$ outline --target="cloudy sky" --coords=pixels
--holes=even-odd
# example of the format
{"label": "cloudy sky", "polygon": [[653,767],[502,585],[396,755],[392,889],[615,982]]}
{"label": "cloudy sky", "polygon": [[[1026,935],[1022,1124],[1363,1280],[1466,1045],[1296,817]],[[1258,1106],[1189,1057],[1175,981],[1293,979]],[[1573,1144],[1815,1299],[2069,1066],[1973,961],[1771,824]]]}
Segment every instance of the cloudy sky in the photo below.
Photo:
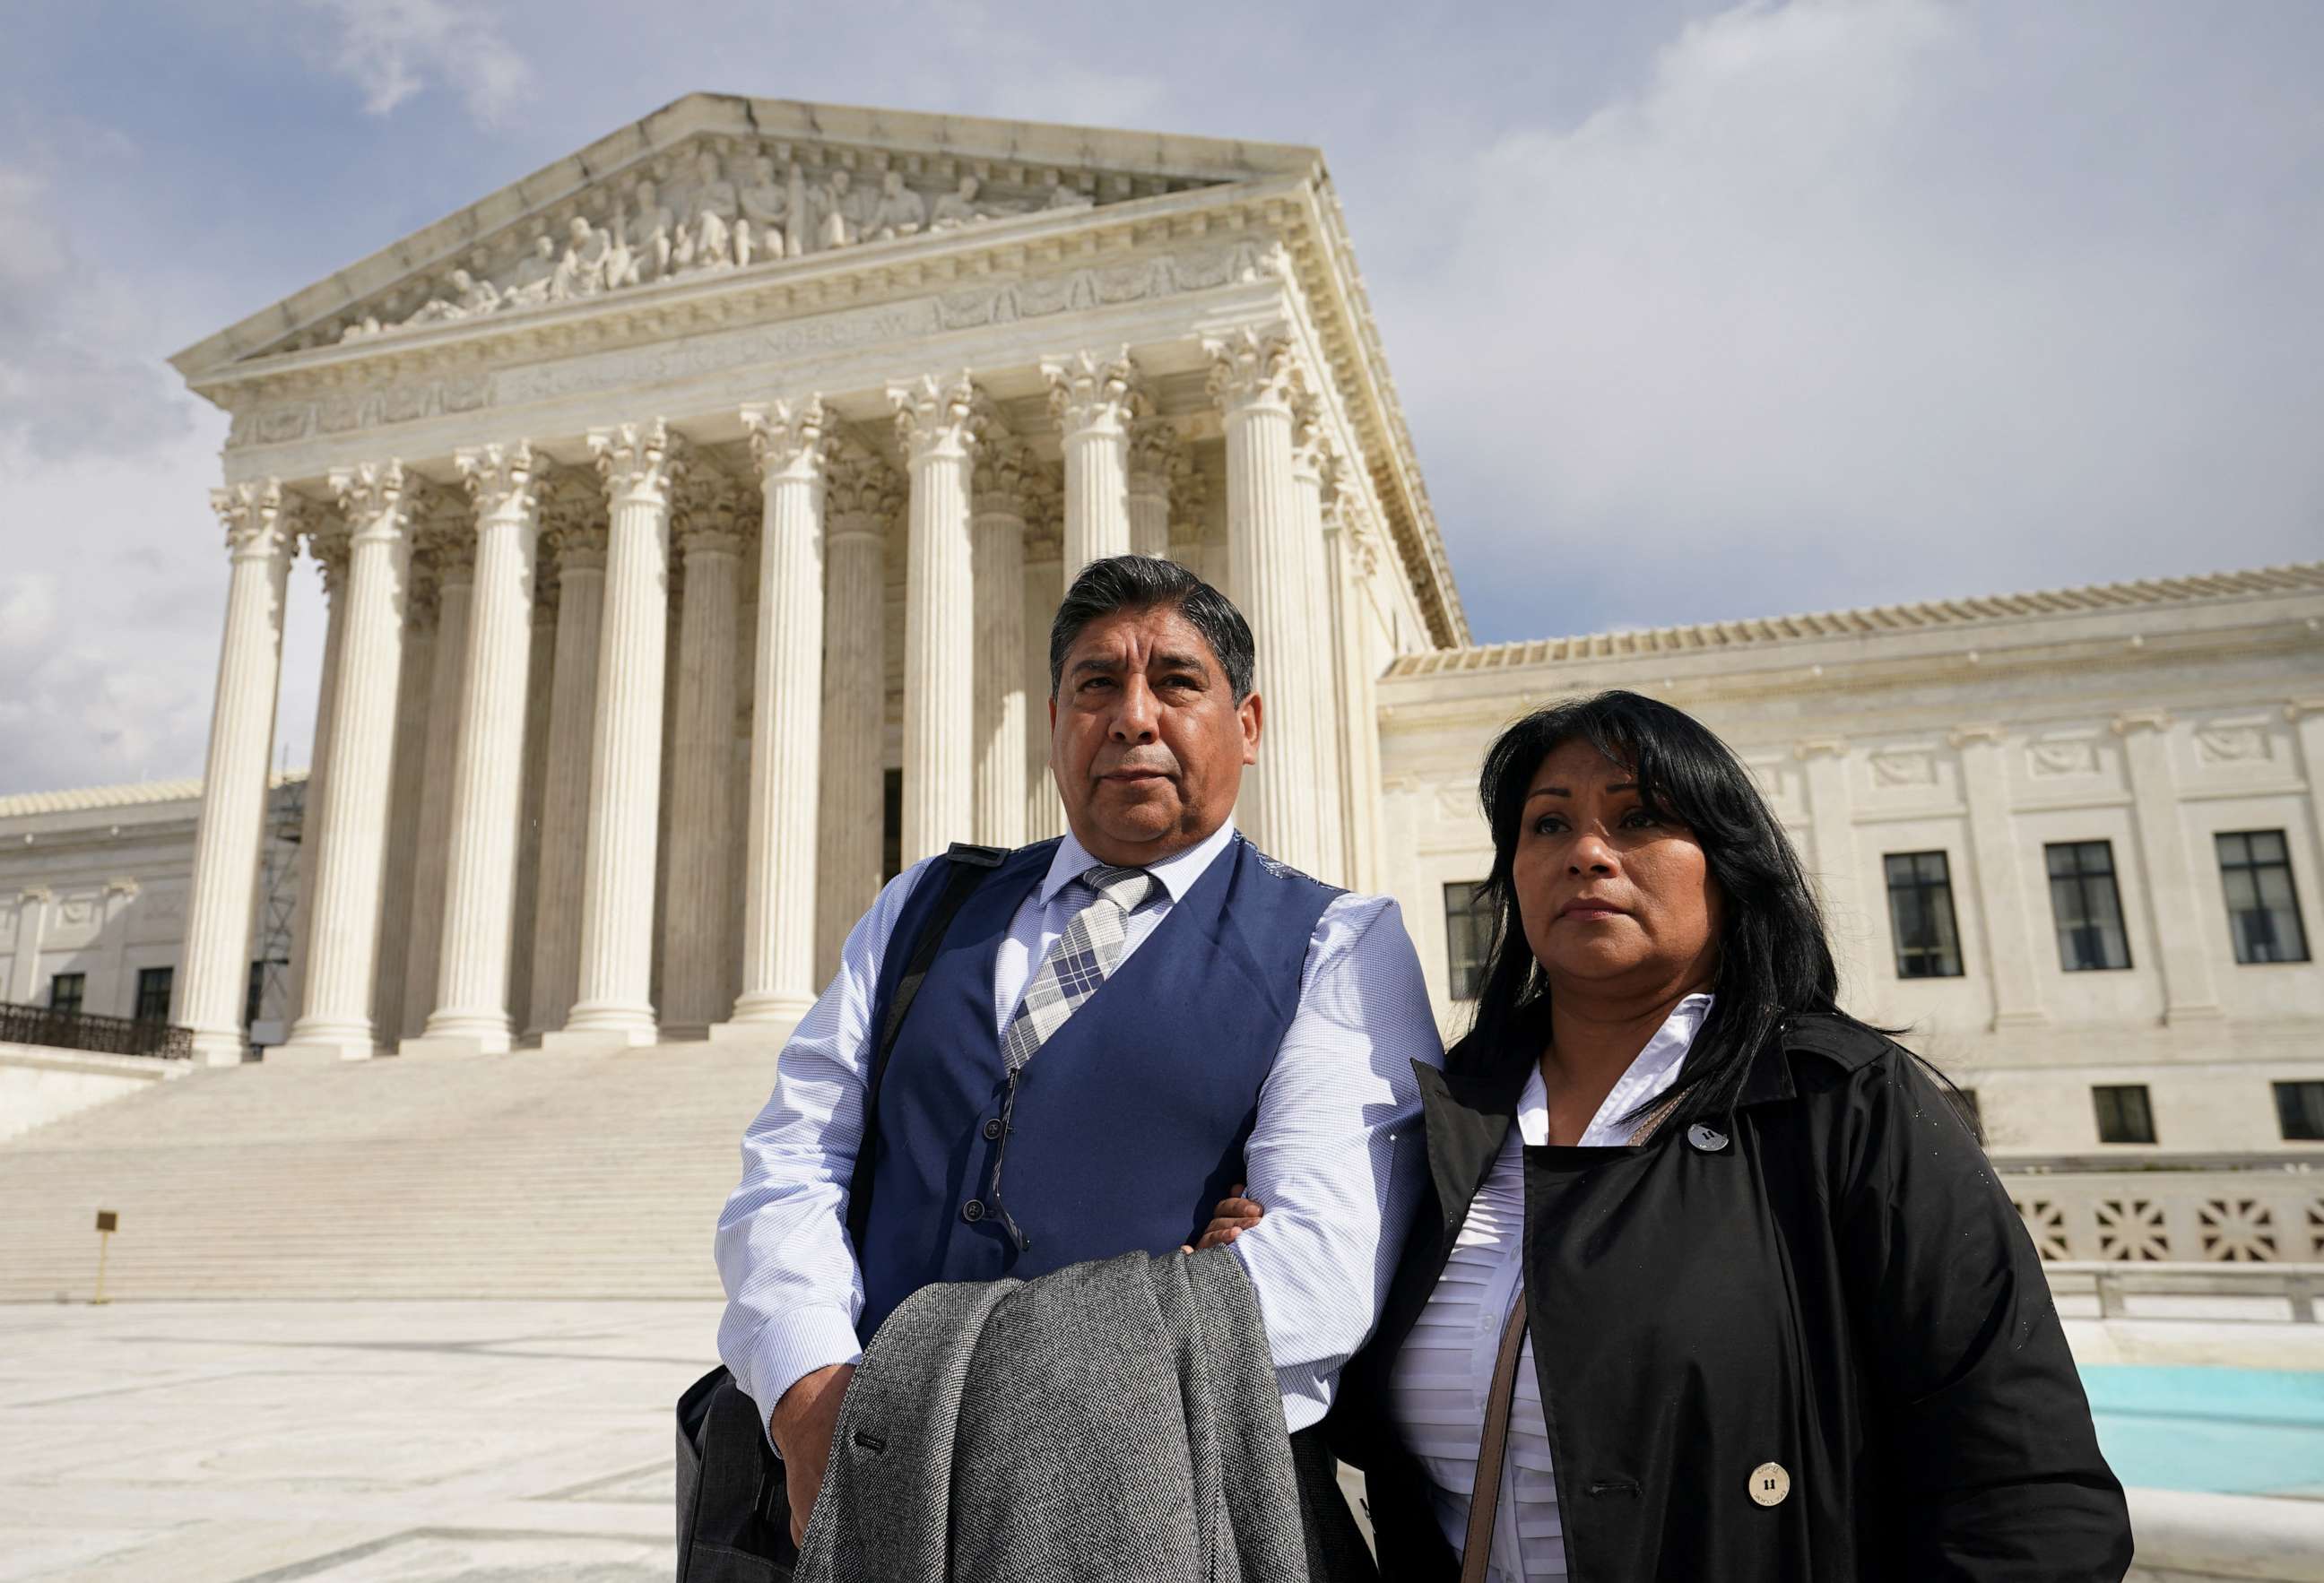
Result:
{"label": "cloudy sky", "polygon": [[[460,0],[20,0],[0,83],[0,792],[199,773],[226,568],[207,499],[224,422],[176,389],[166,354],[682,94],[699,89],[1314,143],[1328,153],[1477,637],[1488,640],[2244,566],[2324,555],[2324,7],[2301,0],[2233,5],[1812,0],[1735,5],[1665,1],[1119,5]],[[305,566],[291,616],[280,740],[303,764],[312,713],[320,598]]]}

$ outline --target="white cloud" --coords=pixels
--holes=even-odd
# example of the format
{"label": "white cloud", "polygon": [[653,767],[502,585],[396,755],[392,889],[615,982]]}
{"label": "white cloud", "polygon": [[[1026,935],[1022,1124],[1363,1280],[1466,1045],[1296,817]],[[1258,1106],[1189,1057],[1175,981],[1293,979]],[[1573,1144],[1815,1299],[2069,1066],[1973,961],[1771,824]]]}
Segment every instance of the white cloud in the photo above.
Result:
{"label": "white cloud", "polygon": [[535,75],[526,60],[503,37],[496,21],[474,0],[456,5],[447,0],[305,0],[309,6],[328,14],[338,26],[330,51],[330,66],[362,89],[367,112],[383,117],[438,78],[457,91],[473,120],[494,127],[533,94]]}
{"label": "white cloud", "polygon": [[[1690,27],[1663,51],[1646,84],[1570,129],[1512,131],[1468,167],[1465,210],[1434,269],[1382,290],[1400,320],[1393,349],[1478,623],[1499,637],[1597,628],[1643,612],[1667,621],[2074,581],[2315,554],[2324,477],[2312,432],[2324,352],[2297,258],[2324,244],[2324,207],[2292,188],[2258,195],[2267,252],[2209,216],[2238,149],[2207,149],[2196,130],[2160,149],[2135,135],[2136,86],[2045,60],[2034,73],[1968,10],[1914,0],[1746,5]],[[2264,97],[2238,110],[2256,130],[2269,114]]]}

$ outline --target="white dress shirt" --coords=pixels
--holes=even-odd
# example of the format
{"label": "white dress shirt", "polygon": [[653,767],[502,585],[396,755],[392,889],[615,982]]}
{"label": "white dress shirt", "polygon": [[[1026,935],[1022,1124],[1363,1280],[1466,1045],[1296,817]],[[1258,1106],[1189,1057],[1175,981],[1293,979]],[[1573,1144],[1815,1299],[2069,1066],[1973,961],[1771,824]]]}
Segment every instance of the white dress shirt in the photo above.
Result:
{"label": "white dress shirt", "polygon": [[[1528,1076],[1513,1127],[1463,1223],[1443,1274],[1391,1369],[1389,1407],[1406,1442],[1428,1471],[1439,1526],[1458,1554],[1465,1542],[1479,1446],[1495,1367],[1512,1304],[1520,1299],[1524,1225],[1523,1147],[1548,1143],[1546,1088],[1536,1065]],[[1520,1358],[1488,1575],[1499,1583],[1566,1578],[1562,1525],[1529,1330]],[[1579,1140],[1582,1146],[1623,1146],[1637,1125],[1631,1114],[1670,1090],[1713,999],[1700,993],[1683,999],[1613,1087]]]}
{"label": "white dress shirt", "polygon": [[[1246,1153],[1248,1192],[1265,1206],[1265,1219],[1232,1243],[1257,1292],[1290,1430],[1314,1424],[1328,1408],[1341,1367],[1371,1331],[1399,1250],[1384,1228],[1401,1226],[1425,1166],[1412,1060],[1440,1063],[1443,1052],[1417,959],[1392,899],[1346,894],[1332,900],[1314,926],[1305,962],[1299,1003],[1263,1086]],[[863,1284],[844,1227],[847,1196],[862,1130],[873,997],[899,913],[932,858],[891,880],[849,935],[837,974],[780,1053],[775,1093],[742,1137],[743,1176],[720,1218],[715,1255],[729,1302],[719,1329],[719,1352],[739,1383],[766,1413],[796,1380],[822,1367],[856,1361]],[[1097,861],[1068,833],[1038,886],[1017,911],[998,952],[992,1008],[996,1034],[1005,1028],[1035,970],[1089,895],[1071,882]],[[1159,883],[1127,920],[1125,962],[1236,838],[1231,823],[1198,845],[1148,867]],[[1194,1040],[1202,1036],[1198,1008],[1171,1008]],[[1134,1118],[1123,1118],[1124,1146],[1135,1147]]]}

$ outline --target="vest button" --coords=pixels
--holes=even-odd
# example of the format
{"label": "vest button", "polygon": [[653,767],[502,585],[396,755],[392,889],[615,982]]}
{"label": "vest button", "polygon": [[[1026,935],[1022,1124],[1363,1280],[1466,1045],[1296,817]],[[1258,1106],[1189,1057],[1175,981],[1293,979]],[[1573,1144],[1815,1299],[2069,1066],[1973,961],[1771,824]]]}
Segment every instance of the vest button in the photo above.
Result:
{"label": "vest button", "polygon": [[982,1137],[988,1140],[997,1140],[1001,1135],[1003,1124],[997,1118],[989,1118],[982,1124]]}
{"label": "vest button", "polygon": [[964,1204],[961,1212],[964,1220],[973,1224],[981,1220],[984,1213],[984,1206],[978,1201],[972,1200]]}

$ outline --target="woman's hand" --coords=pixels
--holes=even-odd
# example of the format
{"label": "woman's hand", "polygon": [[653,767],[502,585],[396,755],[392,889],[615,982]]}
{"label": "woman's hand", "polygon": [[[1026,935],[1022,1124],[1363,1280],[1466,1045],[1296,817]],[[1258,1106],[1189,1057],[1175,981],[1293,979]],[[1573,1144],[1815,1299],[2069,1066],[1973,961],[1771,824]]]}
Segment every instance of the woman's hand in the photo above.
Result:
{"label": "woman's hand", "polygon": [[1194,1246],[1182,1247],[1182,1252],[1189,1253],[1230,1245],[1241,1231],[1258,1224],[1264,1213],[1263,1206],[1255,1200],[1244,1197],[1245,1185],[1238,1183],[1232,1190],[1232,1195],[1221,1201],[1215,1208],[1213,1219]]}

